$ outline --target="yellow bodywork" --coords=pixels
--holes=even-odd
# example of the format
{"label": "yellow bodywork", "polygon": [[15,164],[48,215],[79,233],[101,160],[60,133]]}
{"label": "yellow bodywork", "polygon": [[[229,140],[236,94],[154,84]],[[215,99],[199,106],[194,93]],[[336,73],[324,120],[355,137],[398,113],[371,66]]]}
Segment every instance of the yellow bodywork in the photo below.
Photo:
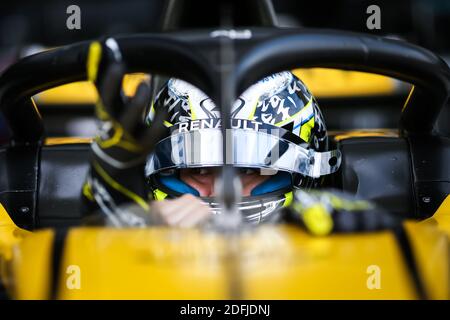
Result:
{"label": "yellow bodywork", "polygon": [[329,131],[329,134],[334,137],[332,138],[336,141],[339,141],[347,139],[362,137],[399,137],[398,130],[390,129],[363,129],[361,130],[347,130],[342,132],[334,131]]}
{"label": "yellow bodywork", "polygon": [[[49,105],[56,104],[56,105],[63,104],[91,105],[96,103],[98,99],[97,91],[94,84],[89,81],[79,81],[60,86],[41,92],[33,97],[37,104],[45,104]],[[126,74],[123,80],[123,87],[124,93],[128,96],[133,96],[140,82],[149,80],[149,76],[141,73]]]}
{"label": "yellow bodywork", "polygon": [[[123,229],[92,227],[71,228],[66,237],[55,294],[51,294],[51,283],[54,230],[43,230],[31,233],[16,228],[11,220],[5,219],[6,211],[0,206],[1,231],[0,235],[2,243],[0,250],[2,278],[13,298],[24,299],[47,299],[53,297],[61,299],[282,299],[417,299],[417,292],[399,246],[393,234],[389,231],[320,237],[313,237],[296,225],[266,225],[246,230],[239,234],[227,235],[211,231],[194,229],[189,230],[158,227],[142,229]],[[433,217],[422,222],[406,221],[405,226],[428,298],[439,299],[449,299],[449,277],[450,195]],[[373,276],[379,276],[378,286],[373,287]]]}
{"label": "yellow bodywork", "polygon": [[308,68],[306,69],[296,69],[292,72],[303,81],[311,92],[318,98],[331,97],[371,96],[384,95],[388,95],[392,94],[400,87],[401,83],[395,79],[375,74],[362,72],[323,68]]}

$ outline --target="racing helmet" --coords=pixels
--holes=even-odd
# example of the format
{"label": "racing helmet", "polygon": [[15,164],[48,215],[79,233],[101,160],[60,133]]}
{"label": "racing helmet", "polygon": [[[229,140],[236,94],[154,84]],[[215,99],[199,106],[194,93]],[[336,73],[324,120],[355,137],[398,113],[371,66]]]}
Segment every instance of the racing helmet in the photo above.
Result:
{"label": "racing helmet", "polygon": [[[294,188],[306,189],[317,186],[322,176],[335,172],[339,168],[341,156],[338,150],[328,151],[328,137],[323,117],[316,101],[303,82],[290,72],[286,71],[268,76],[253,85],[240,95],[232,107],[230,125],[231,129],[227,130],[226,163],[231,164],[239,170],[260,170],[260,174],[269,176],[263,182],[252,189],[249,196],[244,196],[237,205],[245,220],[255,222],[267,221],[276,210],[289,204],[293,197],[292,192]],[[220,110],[208,96],[196,87],[180,79],[171,78],[160,90],[146,115],[146,121],[150,125],[158,108],[165,108],[168,113],[168,120],[164,123],[167,128],[167,136],[157,143],[149,157],[145,169],[146,179],[155,199],[175,198],[187,193],[200,196],[199,191],[180,178],[180,170],[188,168],[208,168],[219,167],[224,164],[221,126],[222,122]],[[220,206],[214,197],[202,197],[213,209],[213,213],[220,213]]]}

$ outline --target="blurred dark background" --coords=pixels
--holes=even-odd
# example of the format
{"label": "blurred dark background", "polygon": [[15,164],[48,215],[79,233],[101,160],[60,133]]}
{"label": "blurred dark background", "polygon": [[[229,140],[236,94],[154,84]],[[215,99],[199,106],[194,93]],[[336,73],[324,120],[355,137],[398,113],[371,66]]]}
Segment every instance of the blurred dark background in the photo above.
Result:
{"label": "blurred dark background", "polygon": [[[76,1],[56,0],[46,1],[21,1],[9,2],[3,1],[0,5],[0,47],[4,48],[30,44],[40,44],[46,46],[58,46],[81,40],[90,39],[103,35],[122,33],[147,32],[158,30],[162,23],[162,13],[169,0],[100,0],[96,1],[80,0]],[[332,1],[274,0],[273,4],[281,26],[298,26],[320,28],[329,28],[373,33],[401,37],[435,51],[446,52],[450,50],[450,38],[447,33],[450,29],[450,0],[338,0]],[[201,26],[214,23],[215,16],[210,7],[215,1],[186,1],[187,18],[193,26]],[[69,30],[64,26],[67,18],[66,8],[74,3],[81,8],[82,20],[82,30]],[[381,8],[382,30],[367,30],[366,25],[366,8],[374,3]]]}

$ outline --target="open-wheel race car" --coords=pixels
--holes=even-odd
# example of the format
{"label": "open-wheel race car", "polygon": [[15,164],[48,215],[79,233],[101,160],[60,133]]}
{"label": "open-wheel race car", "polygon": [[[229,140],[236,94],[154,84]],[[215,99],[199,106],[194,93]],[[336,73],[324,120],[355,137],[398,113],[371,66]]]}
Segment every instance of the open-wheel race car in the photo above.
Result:
{"label": "open-wheel race car", "polygon": [[[343,131],[329,139],[341,156],[339,170],[327,178],[326,185],[374,202],[400,220],[395,226],[368,231],[335,233],[325,236],[313,236],[293,219],[255,225],[246,223],[228,224],[216,219],[205,228],[183,229],[157,225],[124,228],[86,223],[80,207],[83,184],[88,173],[91,150],[91,139],[46,137],[43,121],[32,97],[40,92],[72,82],[86,80],[97,71],[94,42],[84,42],[42,52],[23,59],[6,70],[0,78],[0,108],[12,133],[8,143],[0,147],[0,279],[6,297],[17,299],[88,299],[93,298],[166,299],[449,299],[450,173],[450,139],[443,134],[445,121],[443,111],[449,101],[450,69],[439,57],[429,51],[402,41],[354,33],[300,29],[251,28],[234,30],[209,30],[123,36],[113,38],[120,49],[127,73],[139,72],[182,79],[201,89],[227,114],[236,96],[257,81],[273,73],[298,68],[328,68],[359,71],[389,76],[413,85],[402,109],[397,130],[369,132]],[[222,200],[233,209],[233,176],[225,177]],[[279,215],[289,215],[290,203],[285,203]],[[230,213],[226,211],[217,215],[223,217]]]}

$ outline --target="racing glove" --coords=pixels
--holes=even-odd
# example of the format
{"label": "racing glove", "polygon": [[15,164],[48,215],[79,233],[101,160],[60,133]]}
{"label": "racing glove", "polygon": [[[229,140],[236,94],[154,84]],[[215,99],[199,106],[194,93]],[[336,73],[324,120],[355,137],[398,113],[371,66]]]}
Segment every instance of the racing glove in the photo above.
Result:
{"label": "racing glove", "polygon": [[145,185],[144,170],[146,158],[153,145],[157,142],[163,127],[161,115],[157,114],[150,125],[145,125],[144,114],[146,109],[150,102],[150,85],[146,82],[141,82],[137,88],[134,97],[130,98],[123,93],[122,84],[126,67],[121,61],[121,55],[117,44],[111,43],[114,39],[109,39],[103,43],[93,42],[90,47],[87,65],[88,78],[95,84],[99,96],[95,109],[96,115],[100,122],[100,129],[91,146],[92,150],[92,155],[89,172],[82,191],[84,202],[84,212],[88,214],[100,210],[118,224],[139,225],[144,223],[137,215],[128,213],[121,205],[128,202],[146,212],[149,207],[147,189]]}
{"label": "racing glove", "polygon": [[321,236],[327,235],[333,232],[338,233],[372,231],[395,228],[400,225],[401,220],[383,209],[378,207],[374,203],[364,200],[356,199],[353,195],[337,190],[316,190],[310,191],[296,190],[294,193],[294,199],[290,207],[289,213],[292,218],[306,228],[307,231],[314,235]]}

